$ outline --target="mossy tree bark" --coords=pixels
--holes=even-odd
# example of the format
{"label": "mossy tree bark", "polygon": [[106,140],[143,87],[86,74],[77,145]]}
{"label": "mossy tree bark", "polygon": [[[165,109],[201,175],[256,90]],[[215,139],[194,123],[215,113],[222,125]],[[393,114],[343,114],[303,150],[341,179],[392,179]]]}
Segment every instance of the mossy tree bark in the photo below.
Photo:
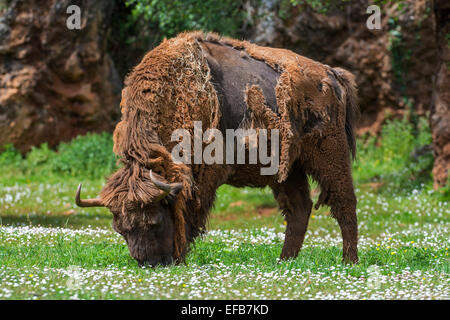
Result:
{"label": "mossy tree bark", "polygon": [[433,0],[435,37],[438,49],[437,52],[437,65],[433,81],[433,88],[432,103],[430,115],[430,123],[433,139],[433,146],[435,157],[435,161],[433,170],[434,182],[434,187],[437,188],[444,186],[448,180],[448,172],[450,165],[450,110],[449,106],[450,102],[450,48],[449,44],[450,26],[450,2],[445,0]]}

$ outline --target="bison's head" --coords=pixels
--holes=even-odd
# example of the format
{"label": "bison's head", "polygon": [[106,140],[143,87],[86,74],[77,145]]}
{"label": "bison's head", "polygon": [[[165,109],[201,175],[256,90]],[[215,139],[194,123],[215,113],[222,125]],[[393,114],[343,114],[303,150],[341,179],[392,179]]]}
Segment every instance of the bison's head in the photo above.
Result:
{"label": "bison's head", "polygon": [[[90,199],[81,199],[80,195],[81,189],[81,183],[79,186],[76,195],[76,204],[81,207],[106,206],[113,213],[113,229],[122,235],[127,243],[131,256],[136,259],[141,266],[148,265],[152,266],[172,264],[177,257],[174,252],[176,233],[176,223],[174,215],[174,206],[177,195],[182,189],[182,183],[176,183],[168,184],[158,180],[150,170],[149,176],[151,185],[159,194],[151,198],[151,201],[141,201],[125,196],[117,196],[117,194],[126,195],[128,192],[127,187],[123,187],[119,181],[115,187],[115,201],[106,201],[102,198]],[[147,190],[141,190],[143,193]]]}

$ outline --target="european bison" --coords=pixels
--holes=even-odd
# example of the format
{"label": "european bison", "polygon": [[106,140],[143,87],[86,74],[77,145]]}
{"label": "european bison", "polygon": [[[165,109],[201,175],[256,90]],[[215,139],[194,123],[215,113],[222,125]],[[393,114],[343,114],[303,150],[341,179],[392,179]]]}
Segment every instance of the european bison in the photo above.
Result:
{"label": "european bison", "polygon": [[[331,214],[338,222],[343,236],[343,256],[345,261],[358,262],[356,202],[351,171],[351,157],[355,155],[354,121],[358,113],[354,78],[352,74],[340,68],[332,68],[286,50],[258,46],[245,41],[224,38],[212,33],[188,32],[163,42],[148,53],[126,78],[121,101],[122,120],[117,125],[114,132],[114,151],[121,159],[121,168],[110,177],[97,199],[80,200],[80,184],[75,201],[80,206],[106,206],[113,213],[113,228],[125,238],[131,255],[142,265],[165,265],[183,261],[193,239],[205,231],[205,224],[218,187],[224,184],[261,187],[270,186],[287,222],[284,245],[281,254],[281,259],[296,258],[302,245],[312,207],[307,176],[311,176],[322,187],[316,208],[323,204],[331,206]],[[279,167],[275,175],[260,175],[261,164],[198,163],[193,164],[174,161],[171,152],[179,141],[172,141],[171,134],[178,128],[193,133],[194,121],[201,121],[203,130],[214,128],[224,133],[228,129],[279,130]]]}

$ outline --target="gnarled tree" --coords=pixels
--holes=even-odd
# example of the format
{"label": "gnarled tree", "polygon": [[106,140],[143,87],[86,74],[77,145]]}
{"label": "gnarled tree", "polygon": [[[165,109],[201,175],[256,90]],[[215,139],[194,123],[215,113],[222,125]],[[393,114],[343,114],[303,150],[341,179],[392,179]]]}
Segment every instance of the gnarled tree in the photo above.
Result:
{"label": "gnarled tree", "polygon": [[433,81],[433,94],[431,111],[430,116],[430,122],[433,138],[433,147],[435,155],[435,161],[433,171],[435,189],[444,185],[448,182],[448,172],[450,164],[450,111],[449,107],[450,101],[450,49],[449,45],[450,23],[450,2],[443,0],[434,0],[433,5],[435,20],[434,28],[438,50],[436,72]]}

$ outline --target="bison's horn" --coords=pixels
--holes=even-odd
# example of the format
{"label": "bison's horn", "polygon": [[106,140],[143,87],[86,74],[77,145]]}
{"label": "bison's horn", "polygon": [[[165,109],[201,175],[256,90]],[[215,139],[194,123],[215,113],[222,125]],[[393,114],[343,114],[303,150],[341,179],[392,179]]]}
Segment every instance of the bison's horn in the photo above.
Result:
{"label": "bison's horn", "polygon": [[158,180],[153,176],[153,173],[151,169],[150,171],[150,178],[151,180],[155,185],[157,187],[164,192],[163,193],[160,198],[161,199],[168,195],[169,193],[173,195],[177,195],[182,189],[183,187],[182,183],[176,183],[168,184]]}
{"label": "bison's horn", "polygon": [[97,198],[91,199],[81,199],[80,197],[82,184],[79,184],[78,188],[77,189],[75,200],[76,204],[80,207],[103,207],[104,205],[101,199]]}

